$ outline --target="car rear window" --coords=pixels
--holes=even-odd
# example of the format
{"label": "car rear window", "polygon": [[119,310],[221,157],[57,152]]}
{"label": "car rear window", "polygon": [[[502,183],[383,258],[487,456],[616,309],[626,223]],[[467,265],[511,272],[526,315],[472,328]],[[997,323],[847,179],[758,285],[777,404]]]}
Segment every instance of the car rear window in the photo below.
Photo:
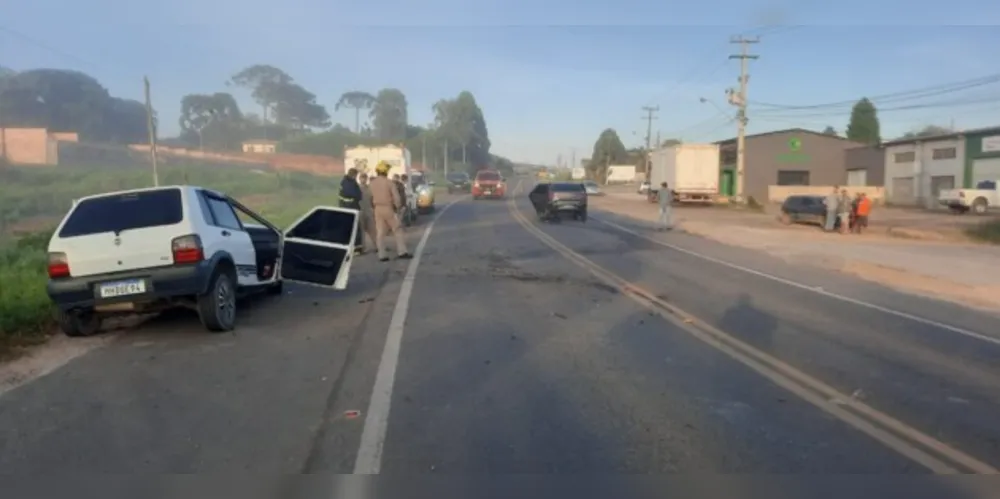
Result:
{"label": "car rear window", "polygon": [[551,190],[557,192],[584,192],[585,190],[583,184],[575,183],[559,183],[555,184],[552,184]]}
{"label": "car rear window", "polygon": [[183,213],[180,189],[172,188],[119,194],[86,199],[77,204],[59,232],[59,237],[63,238],[143,228],[171,225],[181,222],[183,218]]}
{"label": "car rear window", "polygon": [[477,180],[496,181],[500,179],[500,177],[497,173],[493,172],[482,172],[477,175]]}

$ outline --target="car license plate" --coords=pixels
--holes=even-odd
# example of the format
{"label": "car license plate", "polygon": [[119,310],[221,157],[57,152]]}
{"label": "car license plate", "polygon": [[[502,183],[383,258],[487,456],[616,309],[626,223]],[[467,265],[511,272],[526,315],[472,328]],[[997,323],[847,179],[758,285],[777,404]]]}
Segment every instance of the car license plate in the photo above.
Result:
{"label": "car license plate", "polygon": [[99,286],[99,294],[101,298],[112,298],[131,295],[142,294],[146,292],[146,282],[141,279],[130,280],[104,283]]}
{"label": "car license plate", "polygon": [[483,192],[488,195],[489,195],[493,193],[493,191],[488,189]]}

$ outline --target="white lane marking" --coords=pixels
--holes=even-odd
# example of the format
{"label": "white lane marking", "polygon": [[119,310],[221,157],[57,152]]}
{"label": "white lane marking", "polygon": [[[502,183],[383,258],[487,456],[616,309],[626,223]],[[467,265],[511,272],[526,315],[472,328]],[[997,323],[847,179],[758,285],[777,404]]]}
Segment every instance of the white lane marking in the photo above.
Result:
{"label": "white lane marking", "polygon": [[435,224],[446,211],[465,197],[453,201],[441,209],[424,231],[405,274],[391,318],[389,328],[367,411],[353,473],[358,474],[376,474],[380,472],[382,454],[385,441],[394,382],[408,308],[417,271],[427,242]]}
{"label": "white lane marking", "polygon": [[594,220],[662,246],[703,260],[708,261],[750,274],[841,301],[909,320],[949,331],[996,345],[1000,345],[1000,338],[992,337],[956,326],[943,323],[894,309],[845,296],[825,290],[821,287],[811,286],[705,255],[671,244],[658,240],[613,222],[590,216]]}

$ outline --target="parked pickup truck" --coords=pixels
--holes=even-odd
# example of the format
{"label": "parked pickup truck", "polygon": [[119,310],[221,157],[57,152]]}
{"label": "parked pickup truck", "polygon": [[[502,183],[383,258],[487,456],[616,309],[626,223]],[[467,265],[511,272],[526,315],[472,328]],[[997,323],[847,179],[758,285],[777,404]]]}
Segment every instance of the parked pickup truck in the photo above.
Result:
{"label": "parked pickup truck", "polygon": [[971,211],[979,216],[985,214],[992,209],[1000,209],[1000,192],[997,188],[997,181],[980,181],[974,189],[953,189],[941,191],[939,195],[939,204],[946,206],[955,213],[963,214]]}

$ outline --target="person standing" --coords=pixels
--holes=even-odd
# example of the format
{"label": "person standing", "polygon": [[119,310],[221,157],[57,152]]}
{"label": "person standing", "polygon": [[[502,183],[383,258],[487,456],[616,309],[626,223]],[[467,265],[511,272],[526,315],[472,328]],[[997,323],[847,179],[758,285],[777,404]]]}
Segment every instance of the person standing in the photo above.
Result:
{"label": "person standing", "polygon": [[870,212],[872,207],[872,203],[871,199],[867,197],[866,193],[861,193],[857,205],[856,218],[854,228],[854,233],[861,234],[863,230],[867,228]]}
{"label": "person standing", "polygon": [[391,165],[381,161],[376,167],[376,177],[370,180],[370,186],[376,230],[376,246],[380,261],[384,262],[390,260],[386,254],[384,238],[387,232],[392,232],[396,242],[398,259],[408,259],[412,258],[407,249],[397,213],[405,201],[401,198],[399,188],[387,177]]}
{"label": "person standing", "polygon": [[[359,229],[360,229],[360,224],[362,193],[361,189],[357,181],[358,171],[356,168],[350,168],[342,180],[340,185],[339,202],[339,207],[353,209],[359,211]],[[358,253],[363,253],[363,236],[362,231],[358,229],[354,242],[354,251]]]}
{"label": "person standing", "polygon": [[852,209],[852,201],[846,189],[842,189],[838,198],[837,204],[840,233],[845,234],[850,230],[850,220]]}
{"label": "person standing", "polygon": [[839,186],[834,186],[832,191],[828,194],[824,200],[826,211],[826,215],[824,229],[827,232],[831,232],[835,229],[838,211],[839,195],[838,197],[839,190]]}
{"label": "person standing", "polygon": [[[376,245],[376,238],[374,216],[374,206],[372,203],[371,191],[368,183],[369,179],[367,173],[361,173],[359,177],[359,182],[362,194],[360,218],[359,223],[359,231],[367,235],[373,245]],[[364,239],[362,235],[362,246],[368,246],[364,243]]]}
{"label": "person standing", "polygon": [[659,215],[656,230],[660,231],[672,229],[672,223],[671,216],[673,196],[672,190],[669,187],[667,182],[662,182],[658,193]]}

